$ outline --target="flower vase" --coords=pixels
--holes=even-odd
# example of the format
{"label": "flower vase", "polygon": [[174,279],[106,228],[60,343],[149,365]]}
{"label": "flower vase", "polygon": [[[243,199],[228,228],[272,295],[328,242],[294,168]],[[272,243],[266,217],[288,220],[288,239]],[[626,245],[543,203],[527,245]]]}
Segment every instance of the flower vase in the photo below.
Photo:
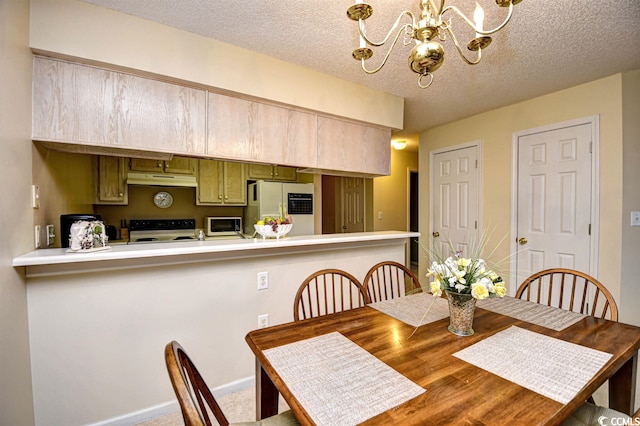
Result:
{"label": "flower vase", "polygon": [[476,299],[471,296],[471,294],[462,294],[449,291],[445,291],[449,304],[450,324],[447,329],[454,334],[461,336],[469,336],[474,334],[473,326],[473,322]]}

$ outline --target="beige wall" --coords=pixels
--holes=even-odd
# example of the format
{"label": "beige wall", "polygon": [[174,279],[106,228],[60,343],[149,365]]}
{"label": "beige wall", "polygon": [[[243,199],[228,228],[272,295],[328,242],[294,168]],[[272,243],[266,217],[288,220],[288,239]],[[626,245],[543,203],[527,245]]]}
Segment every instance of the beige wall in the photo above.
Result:
{"label": "beige wall", "polygon": [[[420,201],[422,244],[428,246],[424,236],[429,235],[429,180],[429,152],[434,149],[478,140],[482,140],[482,156],[483,170],[481,196],[482,221],[485,229],[495,229],[490,246],[510,232],[511,216],[511,195],[512,134],[516,132],[588,116],[599,115],[600,119],[600,238],[599,266],[600,276],[612,292],[617,301],[621,303],[621,254],[622,176],[622,78],[620,74],[478,115],[427,131],[420,136],[420,180],[421,194]],[[497,260],[509,256],[509,237],[501,246],[496,254]],[[427,259],[421,259],[420,268],[424,273]]]}
{"label": "beige wall", "polygon": [[[388,176],[373,178],[373,210],[372,214],[373,226],[373,231],[396,230],[400,230],[404,231],[409,230],[409,214],[408,210],[409,196],[409,170],[414,171],[418,171],[418,152],[405,150],[399,151],[391,148],[391,174]],[[382,214],[382,219],[377,218],[380,211]],[[418,139],[418,134],[413,137]]]}
{"label": "beige wall", "polygon": [[28,49],[29,23],[29,1],[11,1],[1,0],[0,6],[0,95],[0,200],[0,284],[0,425],[33,425],[34,421],[31,381],[26,286],[22,273],[11,266],[13,257],[33,249],[33,229],[30,203],[31,161],[30,123],[31,119],[31,55]]}
{"label": "beige wall", "polygon": [[258,97],[398,129],[403,127],[404,100],[400,97],[388,94],[230,45],[76,0],[31,0],[31,47],[40,51],[133,69]]}
{"label": "beige wall", "polygon": [[623,176],[621,229],[622,239],[621,283],[622,281],[620,302],[620,321],[640,325],[640,310],[638,306],[640,302],[640,263],[637,256],[640,252],[640,227],[630,227],[630,211],[640,211],[640,70],[632,72],[623,74],[622,79],[623,129],[623,157],[622,170]]}
{"label": "beige wall", "polygon": [[[257,256],[235,259],[101,272],[30,278],[28,285],[34,397],[37,424],[45,426],[71,426],[111,420],[115,417],[137,415],[144,410],[151,410],[151,415],[158,414],[154,409],[173,402],[172,411],[178,410],[164,363],[163,346],[174,339],[179,341],[191,355],[210,387],[215,388],[235,381],[254,378],[255,360],[243,337],[257,326],[257,316],[268,312],[271,325],[293,321],[293,300],[299,284],[312,272],[331,266],[345,270],[362,280],[370,266],[383,260],[403,261],[405,241],[387,242],[372,241],[360,248],[341,245],[311,253],[300,247],[281,251],[279,256]],[[268,271],[270,285],[268,290],[256,290],[256,273]],[[128,417],[119,424],[135,424],[136,418]],[[22,422],[2,423],[22,426]]]}

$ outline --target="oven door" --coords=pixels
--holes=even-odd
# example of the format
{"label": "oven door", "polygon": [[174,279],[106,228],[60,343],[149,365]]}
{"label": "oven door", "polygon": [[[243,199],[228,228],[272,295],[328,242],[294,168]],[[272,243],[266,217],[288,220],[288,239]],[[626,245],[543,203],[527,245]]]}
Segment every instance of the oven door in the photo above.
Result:
{"label": "oven door", "polygon": [[242,231],[242,217],[207,217],[206,222],[207,236],[211,237],[214,236],[232,236],[240,234]]}

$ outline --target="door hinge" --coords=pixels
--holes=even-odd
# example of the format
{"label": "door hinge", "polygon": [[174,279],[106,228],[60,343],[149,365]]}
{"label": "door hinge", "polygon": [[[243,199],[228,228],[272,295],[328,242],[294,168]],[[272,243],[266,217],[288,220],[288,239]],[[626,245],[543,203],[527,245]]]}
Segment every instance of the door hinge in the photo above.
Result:
{"label": "door hinge", "polygon": [[589,145],[589,153],[591,154],[593,151],[593,142],[590,142]]}
{"label": "door hinge", "polygon": [[591,224],[589,224],[588,227],[588,235],[591,235]]}
{"label": "door hinge", "polygon": [[475,167],[477,170],[478,166],[478,161],[476,158],[475,163]]}
{"label": "door hinge", "polygon": [[478,228],[478,224],[476,220],[475,222],[475,228],[477,231]]}

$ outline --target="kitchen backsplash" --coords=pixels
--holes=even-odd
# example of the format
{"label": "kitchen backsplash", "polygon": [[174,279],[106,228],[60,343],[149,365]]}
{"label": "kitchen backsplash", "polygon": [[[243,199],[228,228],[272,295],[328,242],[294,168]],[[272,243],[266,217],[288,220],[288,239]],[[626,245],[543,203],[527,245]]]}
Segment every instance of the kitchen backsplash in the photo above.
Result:
{"label": "kitchen backsplash", "polygon": [[[128,189],[129,193],[129,205],[98,205],[94,206],[95,213],[101,215],[105,224],[114,225],[119,229],[121,220],[142,219],[165,219],[192,218],[196,219],[196,228],[204,228],[204,216],[243,216],[243,207],[223,207],[199,206],[195,205],[196,195],[196,189],[186,187],[151,187],[130,185]],[[171,194],[173,198],[173,204],[167,208],[160,208],[155,206],[153,200],[154,195],[160,191],[165,191]]]}

